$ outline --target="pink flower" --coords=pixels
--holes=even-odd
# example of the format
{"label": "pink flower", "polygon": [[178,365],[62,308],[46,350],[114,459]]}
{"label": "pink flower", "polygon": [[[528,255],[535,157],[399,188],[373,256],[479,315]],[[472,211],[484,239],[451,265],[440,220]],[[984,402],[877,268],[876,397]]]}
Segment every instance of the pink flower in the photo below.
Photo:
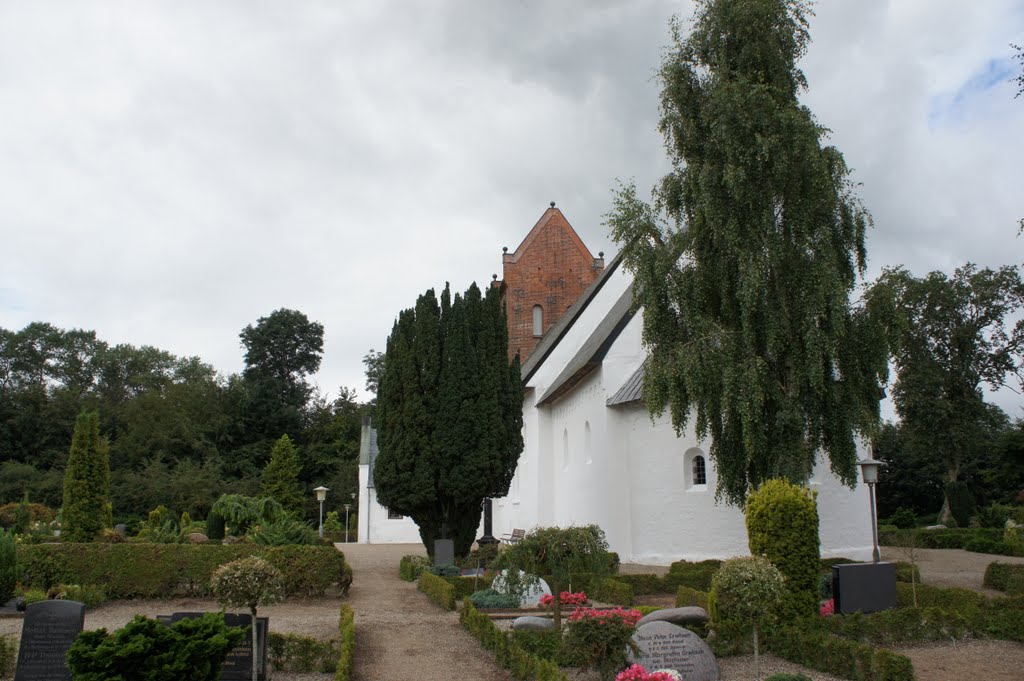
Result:
{"label": "pink flower", "polygon": [[[589,600],[585,592],[572,593],[567,591],[562,591],[560,594],[561,605],[576,606],[586,605]],[[553,603],[553,595],[545,594],[539,600],[539,605],[543,607],[550,607]]]}
{"label": "pink flower", "polygon": [[610,620],[618,620],[630,626],[635,626],[638,621],[642,618],[642,613],[634,609],[625,609],[621,607],[617,607],[613,609],[604,609],[600,610],[589,608],[577,608],[574,612],[569,615],[568,621],[573,622],[585,619]]}
{"label": "pink flower", "polygon": [[642,665],[635,664],[621,672],[616,677],[616,681],[674,681],[681,677],[676,673],[665,671],[648,672]]}
{"label": "pink flower", "polygon": [[819,612],[822,617],[825,617],[833,615],[835,606],[834,603],[834,599],[830,599],[821,603],[819,608]]}

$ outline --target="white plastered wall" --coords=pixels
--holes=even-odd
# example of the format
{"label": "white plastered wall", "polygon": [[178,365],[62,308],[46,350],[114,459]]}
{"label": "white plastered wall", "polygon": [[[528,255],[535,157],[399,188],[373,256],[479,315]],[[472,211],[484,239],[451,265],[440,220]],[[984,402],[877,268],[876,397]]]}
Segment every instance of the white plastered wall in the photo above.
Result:
{"label": "white plastered wall", "polygon": [[378,503],[375,489],[367,487],[369,471],[369,466],[364,464],[359,466],[359,483],[360,487],[358,529],[359,543],[379,544],[394,543],[421,543],[418,527],[411,518],[389,519],[387,509]]}

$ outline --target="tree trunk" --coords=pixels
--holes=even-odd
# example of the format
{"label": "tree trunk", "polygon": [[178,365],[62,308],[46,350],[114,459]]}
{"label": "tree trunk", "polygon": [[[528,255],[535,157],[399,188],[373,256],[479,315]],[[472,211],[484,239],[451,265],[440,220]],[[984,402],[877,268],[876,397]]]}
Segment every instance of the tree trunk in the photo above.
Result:
{"label": "tree trunk", "polygon": [[251,625],[252,647],[252,681],[258,681],[258,663],[259,657],[257,631],[257,608],[251,608]]}
{"label": "tree trunk", "polygon": [[561,607],[560,586],[556,580],[552,579],[550,584],[553,600],[552,604],[553,610],[553,618],[555,630],[560,632],[561,628]]}
{"label": "tree trunk", "polygon": [[[952,515],[948,495],[944,488],[943,493],[943,503],[936,521],[940,524],[947,524]],[[955,483],[958,479],[959,465],[955,462],[951,461],[947,461],[946,483]]]}

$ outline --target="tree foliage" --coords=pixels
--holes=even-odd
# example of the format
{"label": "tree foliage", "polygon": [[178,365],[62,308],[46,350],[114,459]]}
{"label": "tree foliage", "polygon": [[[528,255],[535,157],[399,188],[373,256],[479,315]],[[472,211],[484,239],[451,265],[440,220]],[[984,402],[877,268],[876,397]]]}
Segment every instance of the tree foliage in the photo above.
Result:
{"label": "tree foliage", "polygon": [[271,452],[270,460],[264,469],[261,484],[261,492],[262,496],[273,499],[279,503],[286,511],[298,513],[301,508],[303,501],[302,489],[299,482],[300,464],[297,450],[288,435],[282,435],[275,444]]}
{"label": "tree foliage", "polygon": [[[957,483],[963,467],[985,452],[991,434],[1006,417],[985,403],[982,384],[997,388],[1019,374],[1024,343],[1024,319],[1009,327],[1008,322],[1024,305],[1024,285],[1016,267],[1007,266],[994,270],[969,264],[957,269],[952,277],[937,271],[918,279],[902,268],[885,269],[874,285],[875,294],[893,300],[899,313],[899,331],[894,347],[896,375],[892,397],[910,448],[924,456],[939,458],[945,467],[945,483]],[[943,505],[941,521],[949,519],[948,497]]]}
{"label": "tree foliage", "polygon": [[257,674],[259,655],[257,632],[257,611],[259,606],[273,604],[284,599],[284,584],[282,574],[268,562],[257,556],[250,556],[219,566],[211,578],[211,589],[218,602],[224,607],[245,607],[249,609],[251,617],[252,663],[252,681],[257,681]]}
{"label": "tree foliage", "polygon": [[484,296],[474,283],[463,295],[456,294],[452,301],[447,285],[439,301],[432,289],[419,297],[415,307],[401,312],[388,339],[377,404],[380,453],[375,463],[374,478],[379,501],[392,510],[414,518],[423,541],[432,555],[434,542],[446,526],[460,556],[468,553],[480,520],[483,498],[506,495],[523,447],[521,401],[518,360],[508,362],[506,320],[496,289],[491,288]]}
{"label": "tree foliage", "polygon": [[95,412],[82,412],[77,419],[64,478],[62,516],[62,536],[65,541],[78,542],[92,541],[101,530],[111,525],[111,508],[109,498],[110,476],[107,442],[99,435],[99,415]]}
{"label": "tree foliage", "polygon": [[668,406],[676,430],[685,430],[692,418],[697,435],[711,439],[710,453],[718,471],[718,497],[741,506],[749,489],[772,477],[805,482],[820,451],[827,455],[832,471],[847,484],[855,482],[856,435],[871,435],[877,426],[880,391],[887,369],[884,329],[864,305],[851,306],[849,299],[865,266],[865,231],[871,219],[856,197],[841,152],[824,144],[827,132],[797,99],[807,82],[797,65],[809,42],[806,4],[799,0],[699,0],[692,32],[684,38],[677,20],[672,25],[674,44],[663,60],[660,127],[673,168],[655,188],[653,205],[640,202],[632,185],[620,190],[608,222],[634,277],[634,292],[644,311],[643,339],[650,352],[643,389],[648,407],[659,414]]}

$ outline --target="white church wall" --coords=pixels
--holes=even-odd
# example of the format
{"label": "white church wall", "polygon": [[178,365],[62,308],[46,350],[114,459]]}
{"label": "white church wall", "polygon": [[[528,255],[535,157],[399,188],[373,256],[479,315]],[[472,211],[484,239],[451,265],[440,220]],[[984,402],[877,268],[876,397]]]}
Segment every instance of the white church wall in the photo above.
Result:
{"label": "white church wall", "polygon": [[359,481],[361,493],[359,497],[359,543],[381,544],[394,543],[420,543],[421,541],[417,526],[410,517],[389,518],[388,510],[377,501],[376,489],[367,487],[369,469],[369,465],[359,465]]}

